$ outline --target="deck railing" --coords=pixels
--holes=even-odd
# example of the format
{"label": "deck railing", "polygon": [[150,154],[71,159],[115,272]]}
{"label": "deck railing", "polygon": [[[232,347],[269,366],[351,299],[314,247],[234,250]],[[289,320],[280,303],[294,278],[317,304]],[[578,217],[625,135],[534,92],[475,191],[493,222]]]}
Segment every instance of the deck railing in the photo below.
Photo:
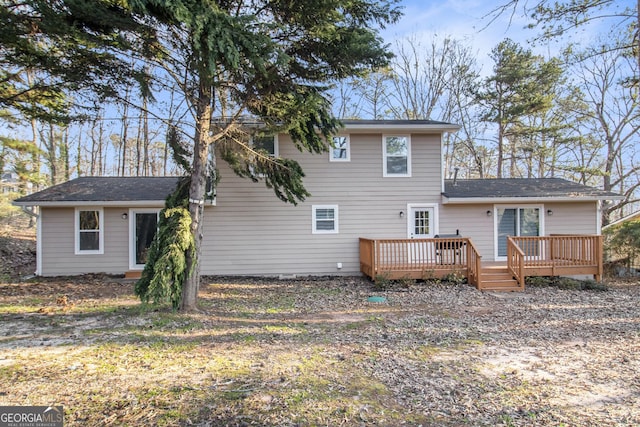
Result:
{"label": "deck railing", "polygon": [[[526,237],[518,236],[509,238],[514,244],[522,250],[524,258],[524,265],[528,275],[562,275],[573,274],[577,275],[586,274],[593,274],[598,281],[602,276],[602,247],[603,243],[602,236],[596,235],[553,235],[549,236]],[[508,262],[511,263],[512,259],[508,256]]]}
{"label": "deck railing", "polygon": [[525,252],[520,248],[515,240],[511,237],[507,237],[507,268],[517,282],[519,287],[524,289],[525,283]]}
{"label": "deck railing", "polygon": [[407,278],[422,279],[432,277],[442,277],[452,273],[458,273],[468,276],[469,259],[473,265],[471,269],[475,281],[479,274],[479,264],[480,258],[477,251],[468,238],[457,238],[397,239],[372,239],[360,238],[360,255],[361,271],[366,275],[374,279],[379,275],[389,279]]}
{"label": "deck railing", "polygon": [[468,264],[467,277],[468,283],[477,287],[481,282],[482,278],[481,275],[482,271],[481,264],[481,258],[482,258],[474,244],[472,240],[468,238],[467,247],[467,254]]}
{"label": "deck railing", "polygon": [[[481,256],[471,239],[462,237],[446,237],[423,239],[374,239],[360,238],[360,263],[362,273],[374,280],[378,278],[395,279],[409,278],[414,279],[441,278],[451,274],[460,274],[466,277],[470,284],[477,286],[482,282]],[[597,281],[602,279],[602,236],[592,235],[556,235],[536,237],[508,237],[507,242],[507,267],[512,276],[517,282],[519,288],[524,289],[525,276],[593,275]]]}
{"label": "deck railing", "polygon": [[359,239],[360,263],[360,269],[362,273],[370,278],[374,279],[376,275],[375,254],[375,241],[370,239],[361,238]]}

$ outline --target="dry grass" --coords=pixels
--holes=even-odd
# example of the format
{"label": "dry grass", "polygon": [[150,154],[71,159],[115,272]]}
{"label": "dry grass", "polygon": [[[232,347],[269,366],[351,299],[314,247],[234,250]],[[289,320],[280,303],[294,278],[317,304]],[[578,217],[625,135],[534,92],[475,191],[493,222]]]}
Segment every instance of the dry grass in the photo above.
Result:
{"label": "dry grass", "polygon": [[224,426],[499,425],[602,425],[640,425],[640,309],[637,303],[640,292],[638,283],[618,284],[603,292],[534,287],[521,294],[482,294],[465,285],[429,284],[385,291],[388,303],[374,304],[366,301],[374,293],[371,283],[359,278],[314,279],[287,281],[220,278],[208,278],[200,296],[201,313],[192,315],[175,314],[166,307],[142,307],[132,294],[133,283],[109,277],[88,276],[0,284],[0,405],[61,404],[65,409],[65,426],[177,425]]}

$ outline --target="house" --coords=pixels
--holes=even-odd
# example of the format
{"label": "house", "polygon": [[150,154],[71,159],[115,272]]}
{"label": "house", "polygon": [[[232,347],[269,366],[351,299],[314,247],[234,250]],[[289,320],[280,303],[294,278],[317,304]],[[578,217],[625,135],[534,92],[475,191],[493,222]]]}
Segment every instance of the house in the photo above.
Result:
{"label": "house", "polygon": [[[298,152],[288,135],[280,134],[259,143],[275,155],[296,159],[306,173],[305,186],[312,195],[295,207],[281,202],[262,184],[237,177],[220,161],[221,179],[214,198],[205,208],[201,272],[206,275],[351,275],[363,273],[373,278],[384,271],[373,265],[375,259],[398,257],[404,264],[399,273],[413,277],[460,267],[476,281],[479,270],[472,274],[469,262],[505,261],[510,253],[508,236],[600,235],[600,203],[617,195],[556,178],[543,179],[444,180],[442,135],[459,129],[457,125],[434,121],[376,120],[349,120],[340,134],[333,138],[334,149],[323,155]],[[99,272],[119,274],[143,269],[146,251],[155,231],[158,212],[177,181],[176,177],[81,177],[16,200],[15,205],[40,207],[37,242],[37,275],[51,276]],[[450,239],[447,247],[457,256],[454,263],[444,261],[442,247],[432,244],[436,237]],[[377,244],[387,240],[401,243],[403,250],[394,255]],[[549,250],[529,250],[523,258],[531,257]],[[461,247],[475,249],[472,255]]]}
{"label": "house", "polygon": [[21,185],[25,186],[27,190],[31,190],[33,184],[29,182],[25,183],[21,183],[18,174],[13,172],[0,173],[0,192],[5,194],[15,192],[19,192]]}

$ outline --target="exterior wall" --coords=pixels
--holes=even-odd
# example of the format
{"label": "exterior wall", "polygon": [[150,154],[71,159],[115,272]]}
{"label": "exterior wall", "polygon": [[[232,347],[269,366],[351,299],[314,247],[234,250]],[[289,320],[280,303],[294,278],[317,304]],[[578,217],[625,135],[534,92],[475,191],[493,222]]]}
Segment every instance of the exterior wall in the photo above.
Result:
{"label": "exterior wall", "polygon": [[[299,161],[306,175],[304,185],[312,195],[296,206],[283,203],[263,184],[239,178],[224,166],[220,165],[221,181],[218,187],[216,206],[205,208],[205,236],[203,243],[202,274],[255,275],[297,275],[359,274],[359,237],[407,238],[407,216],[400,218],[400,211],[406,212],[408,203],[440,203],[441,182],[440,134],[423,135],[411,134],[412,177],[383,177],[382,134],[350,134],[351,162],[330,162],[328,154],[308,155],[297,151],[287,136],[279,135],[279,154]],[[312,205],[337,205],[339,214],[339,234],[312,234]],[[342,269],[337,269],[337,263],[342,263]]]}
{"label": "exterior wall", "polygon": [[104,253],[97,255],[89,254],[75,255],[75,230],[74,223],[75,217],[74,208],[61,208],[41,207],[41,243],[42,247],[41,256],[41,274],[45,276],[72,275],[94,273],[123,274],[128,268],[129,241],[128,236],[128,221],[121,218],[122,212],[127,212],[128,208],[104,208]]}
{"label": "exterior wall", "polygon": [[[411,177],[383,177],[383,133],[351,133],[350,137],[351,157],[350,162],[330,162],[328,153],[318,154],[299,153],[287,135],[280,135],[278,143],[280,156],[296,159],[301,165],[306,175],[303,183],[312,196],[295,206],[282,202],[262,182],[256,183],[238,177],[220,161],[221,180],[217,190],[216,206],[205,207],[203,250],[200,272],[209,275],[359,275],[359,238],[408,238],[409,204],[428,204],[437,206],[438,225],[433,234],[452,234],[459,230],[461,235],[472,238],[484,260],[493,260],[495,243],[494,226],[495,215],[488,218],[486,210],[494,211],[494,204],[441,205],[442,177],[441,134],[411,134]],[[99,255],[75,255],[74,250],[74,209],[43,207],[41,211],[41,274],[46,276],[94,273],[122,274],[129,270],[129,221],[121,218],[122,213],[129,212],[129,207],[104,207],[104,253]],[[536,203],[543,208],[543,234],[597,234],[598,209],[596,202]],[[312,209],[313,205],[338,205],[338,232],[334,234],[313,234]],[[553,209],[553,216],[546,215],[547,209]]]}
{"label": "exterior wall", "polygon": [[[453,205],[447,204],[440,207],[440,229],[442,233],[454,233],[457,228],[462,236],[471,238],[485,261],[495,260],[495,238],[494,225],[495,215],[487,216],[486,211],[494,212],[494,204],[467,204]],[[541,226],[543,235],[562,234],[598,234],[598,202],[590,202],[563,202],[524,204],[508,204],[512,206],[542,206]],[[549,209],[553,211],[552,215],[546,214]]]}
{"label": "exterior wall", "polygon": [[454,205],[446,204],[441,206],[440,211],[440,229],[443,234],[455,233],[458,229],[461,236],[471,238],[478,251],[484,260],[494,260],[494,220],[493,216],[489,217],[486,213],[489,210],[493,212],[493,204],[472,204]]}
{"label": "exterior wall", "polygon": [[[600,218],[598,208],[598,202],[582,202],[578,203],[545,203],[546,235],[559,234],[600,234],[600,228],[598,225]],[[552,216],[547,215],[548,208],[553,211]]]}

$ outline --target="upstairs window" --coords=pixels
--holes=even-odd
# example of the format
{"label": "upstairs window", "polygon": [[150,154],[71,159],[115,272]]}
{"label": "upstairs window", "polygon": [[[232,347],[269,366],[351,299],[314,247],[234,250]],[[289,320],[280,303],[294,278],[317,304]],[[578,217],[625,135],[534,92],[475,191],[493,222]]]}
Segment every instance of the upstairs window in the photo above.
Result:
{"label": "upstairs window", "polygon": [[388,135],[383,137],[383,176],[388,177],[411,177],[411,156],[410,137],[407,135]]}
{"label": "upstairs window", "polygon": [[317,205],[312,207],[313,215],[312,221],[313,223],[313,228],[312,232],[315,234],[325,234],[338,233],[338,205]]}
{"label": "upstairs window", "polygon": [[75,254],[101,254],[104,252],[103,233],[104,226],[103,209],[91,209],[77,208],[75,212]]}
{"label": "upstairs window", "polygon": [[257,151],[266,151],[270,157],[278,157],[278,145],[276,136],[272,135],[255,135],[252,139],[251,143],[253,148]]}
{"label": "upstairs window", "polygon": [[[263,155],[267,154],[269,158],[274,158],[278,157],[278,141],[276,136],[272,135],[254,135],[251,140],[251,145],[253,149]],[[257,178],[263,178],[264,174],[256,172],[255,168],[251,164],[250,168],[252,175]]]}
{"label": "upstairs window", "polygon": [[330,161],[335,162],[346,162],[350,161],[350,141],[348,136],[334,136],[332,139],[332,146],[330,152]]}

